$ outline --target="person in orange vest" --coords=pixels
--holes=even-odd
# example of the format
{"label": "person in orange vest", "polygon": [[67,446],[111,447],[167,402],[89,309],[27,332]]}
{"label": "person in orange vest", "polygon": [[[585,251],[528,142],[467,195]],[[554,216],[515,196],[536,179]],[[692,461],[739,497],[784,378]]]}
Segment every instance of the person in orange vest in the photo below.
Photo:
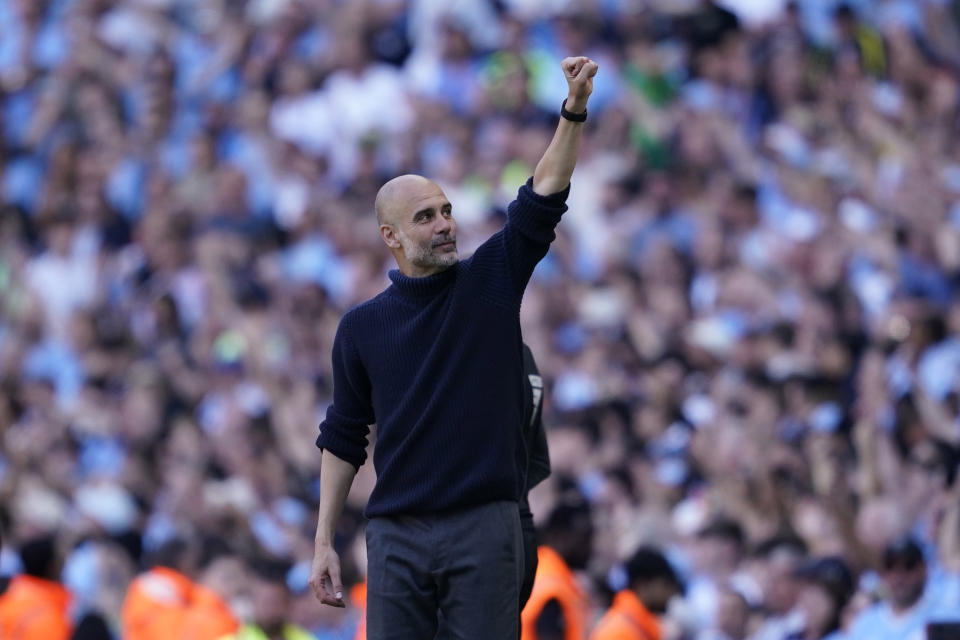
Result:
{"label": "person in orange vest", "polygon": [[247,573],[244,563],[221,542],[212,541],[205,550],[205,556],[201,561],[200,577],[191,590],[182,625],[182,633],[179,640],[214,640],[233,633],[239,629],[240,623],[230,605],[230,601],[236,598],[247,583]]}
{"label": "person in orange vest", "polygon": [[664,635],[659,617],[666,612],[669,601],[682,590],[677,576],[670,564],[660,551],[650,547],[640,547],[624,566],[629,586],[615,595],[612,605],[600,621],[591,635],[589,640],[661,640]]}
{"label": "person in orange vest", "polygon": [[195,583],[189,576],[194,566],[194,550],[183,540],[173,540],[162,546],[151,558],[154,568],[134,579],[129,588],[122,610],[123,640],[215,640],[238,630],[241,624],[228,603],[245,584],[244,565],[222,542],[210,539],[203,546],[199,565],[200,579]]}
{"label": "person in orange vest", "polygon": [[582,640],[586,638],[590,609],[589,597],[579,584],[574,572],[586,568],[591,552],[593,529],[589,505],[577,491],[555,507],[549,517],[542,533],[544,542],[538,549],[538,567],[531,595],[521,614],[521,640]]}
{"label": "person in orange vest", "polygon": [[153,553],[149,563],[152,568],[136,577],[130,584],[121,611],[122,637],[126,640],[167,640],[180,637],[185,616],[193,593],[194,583],[188,576],[195,564],[193,559],[195,552],[185,540],[173,539],[163,544]]}
{"label": "person in orange vest", "polygon": [[262,558],[251,563],[254,577],[251,583],[252,590],[253,618],[234,633],[222,637],[218,640],[315,640],[315,636],[302,627],[288,621],[293,600],[293,595],[286,580],[289,566],[284,560]]}
{"label": "person in orange vest", "polygon": [[61,565],[60,556],[53,536],[44,536],[27,542],[19,549],[24,572],[14,577],[0,598],[0,637],[4,640],[67,640],[72,632],[68,611],[70,600],[69,592],[57,580]]}

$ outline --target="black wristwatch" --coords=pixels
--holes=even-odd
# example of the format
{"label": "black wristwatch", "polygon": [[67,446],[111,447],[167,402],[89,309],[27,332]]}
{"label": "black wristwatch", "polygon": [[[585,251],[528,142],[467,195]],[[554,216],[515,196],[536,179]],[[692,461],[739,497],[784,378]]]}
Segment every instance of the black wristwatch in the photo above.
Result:
{"label": "black wristwatch", "polygon": [[566,109],[566,100],[565,98],[561,105],[560,114],[561,116],[569,121],[581,123],[587,119],[587,111],[580,113],[575,113],[571,112]]}

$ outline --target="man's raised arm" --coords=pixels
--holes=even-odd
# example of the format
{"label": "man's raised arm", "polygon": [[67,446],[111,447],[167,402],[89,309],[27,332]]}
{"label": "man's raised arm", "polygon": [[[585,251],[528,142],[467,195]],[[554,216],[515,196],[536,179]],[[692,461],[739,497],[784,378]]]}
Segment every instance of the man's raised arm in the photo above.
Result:
{"label": "man's raised arm", "polygon": [[564,115],[560,120],[554,137],[535,169],[533,180],[533,190],[540,195],[550,195],[564,190],[569,183],[576,163],[582,135],[583,123],[578,117],[586,115],[588,99],[593,89],[593,78],[597,73],[598,65],[587,57],[567,57],[562,61],[561,66],[568,84],[568,96],[564,105]]}

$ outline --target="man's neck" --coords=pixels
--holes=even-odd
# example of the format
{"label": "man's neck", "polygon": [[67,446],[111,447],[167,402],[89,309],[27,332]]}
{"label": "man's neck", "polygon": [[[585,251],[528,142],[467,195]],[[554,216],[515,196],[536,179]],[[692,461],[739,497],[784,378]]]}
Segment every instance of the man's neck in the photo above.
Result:
{"label": "man's neck", "polygon": [[453,265],[437,266],[426,268],[421,268],[410,265],[400,268],[398,264],[398,268],[403,275],[410,278],[423,278],[438,274],[450,269]]}

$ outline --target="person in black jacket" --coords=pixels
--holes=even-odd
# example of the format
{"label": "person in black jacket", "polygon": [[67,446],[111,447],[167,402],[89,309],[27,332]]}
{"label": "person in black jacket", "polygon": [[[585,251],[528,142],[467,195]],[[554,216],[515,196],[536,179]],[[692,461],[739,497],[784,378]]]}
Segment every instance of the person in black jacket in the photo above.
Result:
{"label": "person in black jacket", "polygon": [[310,584],[321,603],[344,607],[339,555],[333,546],[334,532],[355,473],[365,459],[369,425],[378,425],[374,461],[378,479],[367,505],[367,638],[374,640],[435,637],[440,612],[455,637],[467,639],[508,638],[516,635],[523,568],[522,530],[517,503],[526,491],[526,446],[517,426],[523,421],[522,374],[523,350],[519,319],[520,302],[533,270],[549,249],[564,211],[597,65],[586,57],[566,58],[561,64],[569,89],[553,139],[508,210],[506,224],[464,260],[459,260],[452,206],[440,187],[423,176],[403,175],[384,184],[375,204],[381,236],[399,266],[388,274],[393,284],[379,295],[347,312],[340,321],[332,348],[333,398],[315,443],[322,451],[319,514]]}

